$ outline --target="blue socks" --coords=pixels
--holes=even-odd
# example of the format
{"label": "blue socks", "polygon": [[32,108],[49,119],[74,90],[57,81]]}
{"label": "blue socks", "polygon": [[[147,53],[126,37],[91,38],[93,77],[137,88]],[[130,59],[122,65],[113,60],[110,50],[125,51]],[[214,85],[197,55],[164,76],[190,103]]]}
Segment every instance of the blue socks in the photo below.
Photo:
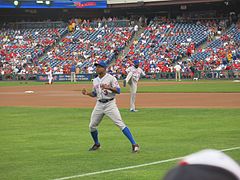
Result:
{"label": "blue socks", "polygon": [[98,140],[98,131],[97,130],[93,132],[91,132],[91,135],[94,141],[94,143],[98,145],[99,144],[100,144]]}
{"label": "blue socks", "polygon": [[[132,144],[136,144],[136,143],[129,129],[127,128],[129,127],[125,127],[122,131],[124,135],[128,138],[131,143]],[[91,135],[94,141],[94,143],[98,145],[99,144],[100,144],[98,140],[98,131],[97,130],[92,132],[91,131]]]}
{"label": "blue socks", "polygon": [[136,142],[135,142],[131,133],[129,129],[127,128],[129,127],[125,127],[122,131],[123,133],[129,140],[132,144],[136,144]]}

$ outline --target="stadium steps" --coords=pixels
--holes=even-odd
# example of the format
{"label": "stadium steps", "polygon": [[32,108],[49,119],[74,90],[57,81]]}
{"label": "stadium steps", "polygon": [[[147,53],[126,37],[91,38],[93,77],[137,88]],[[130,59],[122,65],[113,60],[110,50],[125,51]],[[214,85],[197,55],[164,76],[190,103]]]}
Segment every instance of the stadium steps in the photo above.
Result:
{"label": "stadium steps", "polygon": [[61,38],[60,38],[46,51],[39,57],[39,62],[43,61],[47,56],[47,53],[53,49],[58,43],[68,35],[69,35],[68,29],[67,26],[64,32],[64,33]]}
{"label": "stadium steps", "polygon": [[[207,41],[200,45],[196,50],[194,54],[192,54],[192,57],[199,57],[203,58],[203,57],[205,58],[209,56],[209,53],[199,52],[198,53],[198,49],[203,48],[201,49],[205,49],[209,47],[214,46],[218,47],[219,45],[220,44],[216,42],[220,41],[221,42],[219,38],[223,35],[231,31],[231,30],[233,26],[231,24],[230,26],[223,31],[222,30],[222,35],[220,36],[216,34],[213,38],[213,40],[209,42],[207,42]],[[187,57],[185,57],[184,56],[183,61],[189,59],[189,58]],[[194,58],[190,58],[192,61],[193,59]],[[201,55],[202,54],[204,55]],[[197,59],[198,61],[198,58]]]}
{"label": "stadium steps", "polygon": [[[119,54],[117,58],[116,59],[120,58],[124,58],[128,53],[131,45],[132,45],[134,40],[137,39],[138,41],[140,34],[144,32],[144,28],[146,27],[143,27],[139,26],[139,30],[134,35],[129,42]],[[115,62],[112,62],[113,65]]]}

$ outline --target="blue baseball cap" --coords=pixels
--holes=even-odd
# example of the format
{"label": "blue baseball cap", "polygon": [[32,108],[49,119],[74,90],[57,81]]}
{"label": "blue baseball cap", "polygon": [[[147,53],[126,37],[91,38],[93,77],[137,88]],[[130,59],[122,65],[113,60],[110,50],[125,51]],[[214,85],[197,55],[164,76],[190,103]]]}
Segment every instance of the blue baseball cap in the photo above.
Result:
{"label": "blue baseball cap", "polygon": [[140,61],[138,60],[134,60],[133,64],[134,62],[134,65],[139,65]]}
{"label": "blue baseball cap", "polygon": [[98,65],[104,68],[108,67],[106,66],[108,65],[104,62],[106,61],[101,60],[101,61],[94,63],[94,66],[97,66]]}

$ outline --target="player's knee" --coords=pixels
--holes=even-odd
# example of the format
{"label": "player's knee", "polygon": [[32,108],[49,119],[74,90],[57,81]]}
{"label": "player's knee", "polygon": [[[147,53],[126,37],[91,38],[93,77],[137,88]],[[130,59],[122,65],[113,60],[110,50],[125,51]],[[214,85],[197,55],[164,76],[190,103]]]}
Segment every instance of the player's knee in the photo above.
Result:
{"label": "player's knee", "polygon": [[90,123],[89,128],[90,132],[93,132],[97,130],[97,127],[91,124]]}
{"label": "player's knee", "polygon": [[120,127],[119,127],[121,131],[125,129],[125,128],[128,126],[124,125]]}
{"label": "player's knee", "polygon": [[119,123],[120,122],[115,122],[115,125],[121,130],[123,130],[126,126],[123,122]]}

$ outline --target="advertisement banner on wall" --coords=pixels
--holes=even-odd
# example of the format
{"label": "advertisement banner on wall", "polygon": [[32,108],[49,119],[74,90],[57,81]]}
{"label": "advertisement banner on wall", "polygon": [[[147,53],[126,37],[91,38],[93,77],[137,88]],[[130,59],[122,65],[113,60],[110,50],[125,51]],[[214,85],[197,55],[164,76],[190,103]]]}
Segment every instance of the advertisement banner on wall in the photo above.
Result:
{"label": "advertisement banner on wall", "polygon": [[60,0],[0,0],[0,8],[107,8],[107,1],[103,0]]}
{"label": "advertisement banner on wall", "polygon": [[[56,75],[53,75],[53,81],[71,81],[71,77],[70,74],[60,74]],[[92,78],[92,74],[77,74],[76,77],[76,81],[90,81]],[[48,81],[48,76],[46,75],[37,75],[37,81]]]}

